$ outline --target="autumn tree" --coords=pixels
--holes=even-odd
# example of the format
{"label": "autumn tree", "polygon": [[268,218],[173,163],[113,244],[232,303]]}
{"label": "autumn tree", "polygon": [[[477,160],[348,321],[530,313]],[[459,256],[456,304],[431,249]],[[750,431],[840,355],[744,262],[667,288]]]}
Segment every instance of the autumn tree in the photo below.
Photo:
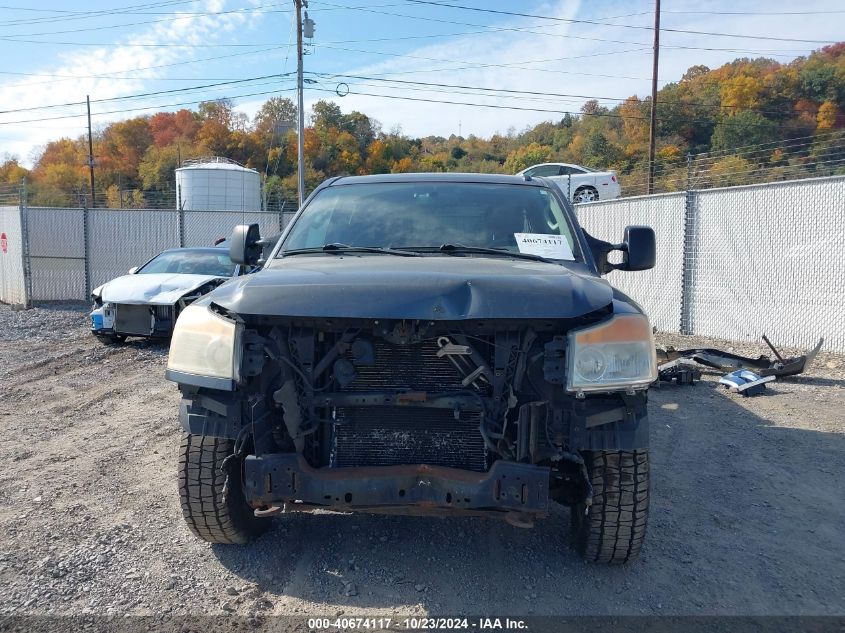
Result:
{"label": "autumn tree", "polygon": [[21,166],[16,157],[11,157],[7,155],[4,161],[0,165],[0,183],[5,184],[20,184],[29,174],[29,170]]}
{"label": "autumn tree", "polygon": [[138,174],[138,169],[143,157],[153,141],[148,119],[144,116],[109,124],[102,133],[95,149],[97,164],[99,168],[100,182],[106,186],[120,182],[127,186],[137,184]]}
{"label": "autumn tree", "polygon": [[526,146],[521,147],[509,153],[503,167],[507,173],[516,173],[532,165],[549,161],[552,153],[552,148],[548,146],[543,146],[537,143],[532,143]]}
{"label": "autumn tree", "polygon": [[290,98],[274,97],[263,103],[254,117],[254,131],[259,141],[268,146],[285,138],[288,131],[296,125],[297,117],[297,107]]}

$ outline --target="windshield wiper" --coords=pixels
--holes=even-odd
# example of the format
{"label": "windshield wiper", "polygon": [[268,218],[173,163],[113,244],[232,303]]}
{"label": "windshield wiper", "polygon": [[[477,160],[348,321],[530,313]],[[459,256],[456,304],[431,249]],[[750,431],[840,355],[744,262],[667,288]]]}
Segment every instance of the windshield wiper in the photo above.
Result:
{"label": "windshield wiper", "polygon": [[447,243],[441,245],[437,250],[444,253],[449,254],[467,253],[484,254],[503,256],[525,259],[550,263],[554,263],[554,260],[537,255],[527,253],[515,252],[505,249],[469,246],[458,244],[451,244]]}
{"label": "windshield wiper", "polygon": [[290,255],[306,254],[311,253],[332,253],[336,254],[360,252],[371,253],[378,253],[401,256],[412,257],[417,257],[421,256],[419,253],[408,251],[394,249],[387,247],[361,246],[354,246],[338,243],[329,243],[321,247],[296,249],[286,251],[282,250],[279,254],[283,257]]}

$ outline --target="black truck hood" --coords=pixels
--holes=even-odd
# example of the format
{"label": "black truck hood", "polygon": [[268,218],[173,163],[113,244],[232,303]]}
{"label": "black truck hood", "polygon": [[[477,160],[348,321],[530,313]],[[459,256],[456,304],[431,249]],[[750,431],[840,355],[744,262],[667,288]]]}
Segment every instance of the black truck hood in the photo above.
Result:
{"label": "black truck hood", "polygon": [[[572,318],[606,307],[613,299],[612,287],[601,278],[556,264],[502,258],[442,256],[402,257],[383,255],[304,255],[278,259],[257,273],[234,279],[213,291],[203,302],[211,301],[237,314],[300,317],[407,319],[431,320]],[[583,268],[582,264],[572,264],[573,268]]]}

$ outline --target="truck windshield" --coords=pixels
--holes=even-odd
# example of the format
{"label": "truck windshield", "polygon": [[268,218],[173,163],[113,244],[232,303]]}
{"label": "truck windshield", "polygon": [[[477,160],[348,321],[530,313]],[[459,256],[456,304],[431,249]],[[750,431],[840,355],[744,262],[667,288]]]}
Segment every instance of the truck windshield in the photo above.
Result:
{"label": "truck windshield", "polygon": [[319,249],[328,244],[362,247],[384,247],[406,250],[432,250],[447,245],[495,249],[507,252],[534,252],[532,244],[553,243],[558,249],[534,253],[553,259],[575,259],[579,251],[572,227],[559,203],[549,190],[535,186],[482,183],[436,182],[340,184],[322,189],[304,209],[285,240],[279,254],[304,249]]}

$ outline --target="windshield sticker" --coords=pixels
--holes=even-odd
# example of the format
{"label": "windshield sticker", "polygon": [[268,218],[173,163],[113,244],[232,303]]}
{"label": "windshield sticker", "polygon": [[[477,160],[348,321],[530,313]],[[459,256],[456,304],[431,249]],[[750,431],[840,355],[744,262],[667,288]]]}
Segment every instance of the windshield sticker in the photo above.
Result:
{"label": "windshield sticker", "polygon": [[525,233],[515,233],[514,235],[520,252],[554,259],[567,260],[575,260],[570,245],[564,236],[560,235]]}

